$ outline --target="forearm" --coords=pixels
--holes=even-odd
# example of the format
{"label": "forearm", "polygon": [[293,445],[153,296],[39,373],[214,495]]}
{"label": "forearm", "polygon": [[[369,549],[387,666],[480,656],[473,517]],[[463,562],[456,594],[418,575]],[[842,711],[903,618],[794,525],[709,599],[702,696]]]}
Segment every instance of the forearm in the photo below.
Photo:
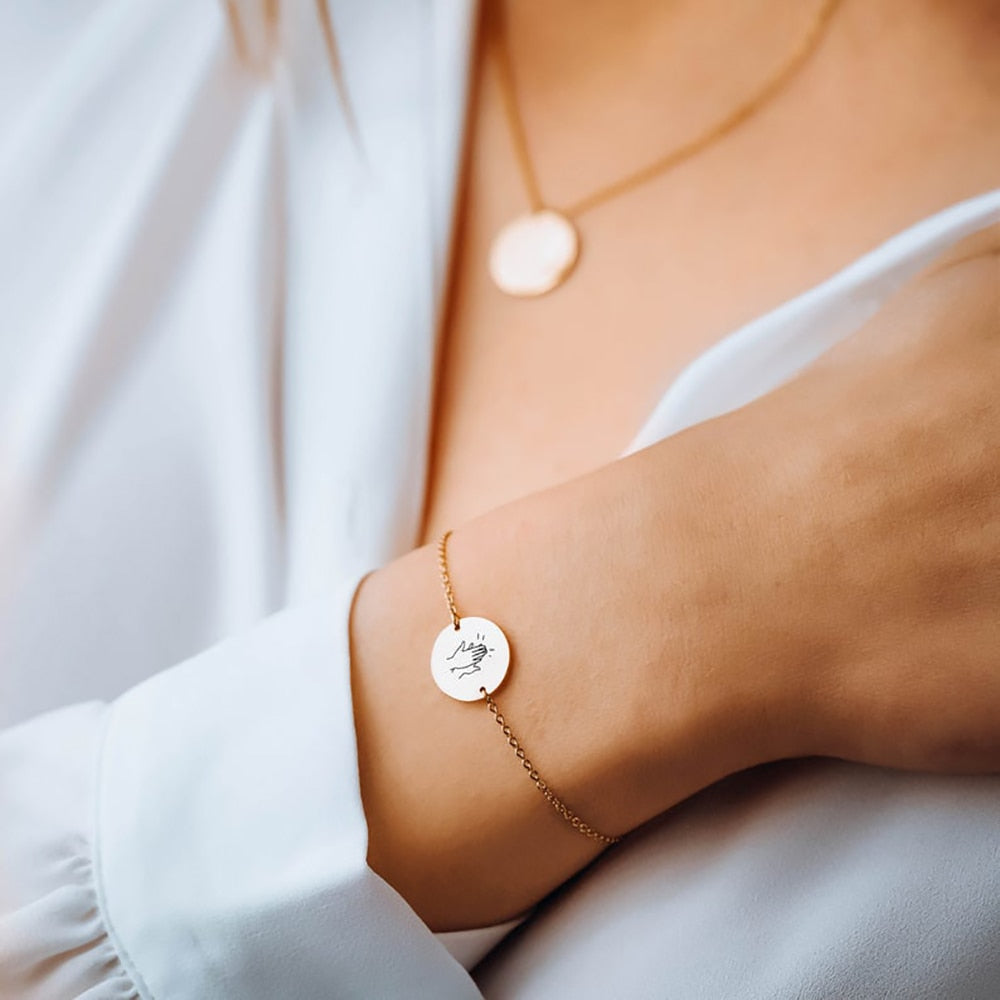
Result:
{"label": "forearm", "polygon": [[[753,516],[741,490],[742,467],[717,433],[696,430],[554,488],[505,505],[454,529],[449,545],[449,562],[460,614],[482,614],[500,623],[511,641],[513,665],[494,698],[544,780],[586,821],[606,833],[626,832],[723,775],[766,757],[762,724],[770,699],[768,674],[750,669],[763,651],[747,648],[764,634],[745,627],[757,604],[737,570],[748,540],[738,521]],[[443,696],[430,678],[428,658],[435,636],[448,621],[433,545],[424,546],[370,574],[359,587],[351,618],[353,677],[362,791],[370,828],[369,861],[436,930],[491,924],[521,912],[586,864],[602,847],[564,824],[527,778],[483,702],[460,703]],[[782,651],[771,646],[766,655],[780,659]]]}

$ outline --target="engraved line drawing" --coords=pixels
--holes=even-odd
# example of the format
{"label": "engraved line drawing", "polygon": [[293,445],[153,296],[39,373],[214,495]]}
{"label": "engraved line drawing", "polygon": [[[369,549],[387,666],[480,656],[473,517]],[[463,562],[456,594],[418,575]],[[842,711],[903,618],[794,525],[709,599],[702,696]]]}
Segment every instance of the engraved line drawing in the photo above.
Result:
{"label": "engraved line drawing", "polygon": [[449,668],[452,673],[459,671],[458,678],[462,678],[481,670],[481,663],[488,653],[494,652],[494,648],[488,648],[482,641],[486,637],[481,633],[477,632],[475,637],[479,642],[467,642],[463,639],[455,649],[446,659],[450,660],[463,651],[472,658],[467,662],[460,663]]}

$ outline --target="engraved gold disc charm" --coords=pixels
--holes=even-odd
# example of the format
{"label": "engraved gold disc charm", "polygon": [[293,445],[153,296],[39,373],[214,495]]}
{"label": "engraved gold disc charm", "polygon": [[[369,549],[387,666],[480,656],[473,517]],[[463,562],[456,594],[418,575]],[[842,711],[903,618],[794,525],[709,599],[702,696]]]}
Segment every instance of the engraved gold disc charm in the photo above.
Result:
{"label": "engraved gold disc charm", "polygon": [[439,634],[431,651],[431,670],[434,681],[443,692],[456,700],[473,701],[482,699],[481,686],[491,694],[499,687],[507,673],[510,661],[510,649],[506,636],[498,625],[486,618],[470,616],[459,618],[459,629],[450,622]]}
{"label": "engraved gold disc charm", "polygon": [[490,275],[499,289],[510,295],[524,297],[540,295],[558,286],[571,272],[578,258],[579,242],[575,227],[566,217],[551,209],[543,209],[517,217],[502,228],[494,239],[490,249],[489,266]]}

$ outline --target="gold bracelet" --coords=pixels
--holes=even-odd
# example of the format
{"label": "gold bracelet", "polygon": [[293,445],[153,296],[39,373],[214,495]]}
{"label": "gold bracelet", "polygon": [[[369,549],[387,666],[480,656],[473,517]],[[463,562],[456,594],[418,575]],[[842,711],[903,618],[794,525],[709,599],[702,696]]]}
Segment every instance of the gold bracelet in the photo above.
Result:
{"label": "gold bracelet", "polygon": [[504,680],[510,664],[510,647],[504,632],[491,620],[481,617],[460,617],[457,610],[447,564],[446,546],[451,530],[447,530],[438,541],[438,558],[445,595],[452,622],[438,634],[431,653],[431,673],[436,684],[447,695],[457,700],[469,702],[485,699],[486,705],[530,778],[546,800],[573,829],[591,839],[608,845],[618,842],[623,838],[601,833],[585,822],[566,805],[540,776],[491,696]]}

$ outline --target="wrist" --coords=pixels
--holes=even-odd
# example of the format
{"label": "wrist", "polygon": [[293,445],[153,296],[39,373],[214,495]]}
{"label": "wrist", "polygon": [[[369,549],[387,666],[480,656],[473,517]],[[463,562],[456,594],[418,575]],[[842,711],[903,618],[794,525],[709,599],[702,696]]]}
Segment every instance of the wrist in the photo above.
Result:
{"label": "wrist", "polygon": [[[459,615],[485,615],[504,628],[513,654],[509,673],[493,697],[541,775],[559,797],[588,823],[605,834],[622,834],[722,776],[773,756],[775,706],[782,704],[774,664],[795,659],[779,624],[761,611],[763,587],[749,531],[760,518],[748,466],[708,450],[726,437],[691,432],[565,483],[510,503],[456,527],[447,547]],[[567,828],[528,780],[483,703],[458,704],[439,692],[430,676],[427,654],[449,615],[431,543],[370,574],[358,589],[351,620],[352,674],[363,803],[369,823],[369,864],[403,894],[436,929],[478,926],[519,913],[593,858],[601,847]]]}
{"label": "wrist", "polygon": [[650,703],[662,756],[642,762],[647,774],[660,767],[658,786],[676,801],[735,771],[766,761],[820,752],[816,713],[818,678],[830,676],[823,661],[835,655],[835,646],[818,625],[814,593],[799,576],[816,572],[805,522],[794,514],[797,502],[808,489],[806,468],[793,457],[779,464],[762,452],[761,441],[774,448],[774,433],[753,427],[756,416],[745,411],[685,431],[635,455],[647,545],[648,597],[657,627],[654,656],[648,664],[650,690],[659,693]]}

